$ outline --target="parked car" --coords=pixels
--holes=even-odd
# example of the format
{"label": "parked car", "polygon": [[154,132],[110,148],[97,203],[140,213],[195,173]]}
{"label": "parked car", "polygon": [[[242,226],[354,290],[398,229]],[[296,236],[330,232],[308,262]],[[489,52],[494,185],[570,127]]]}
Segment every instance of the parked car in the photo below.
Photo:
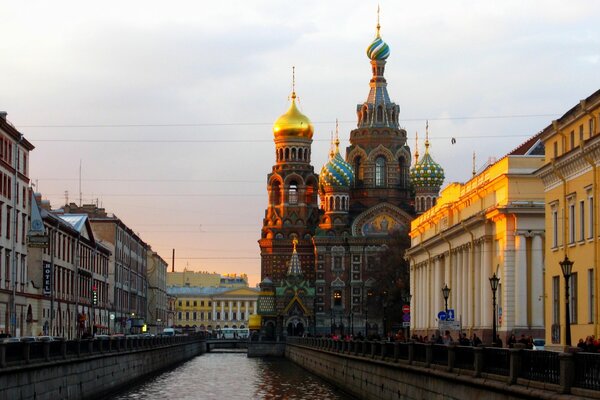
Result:
{"label": "parked car", "polygon": [[23,342],[34,342],[38,341],[37,337],[35,336],[22,336],[21,338],[20,336],[20,341]]}
{"label": "parked car", "polygon": [[16,337],[10,337],[6,338],[0,339],[2,343],[16,343],[20,342],[20,338]]}
{"label": "parked car", "polygon": [[97,340],[110,340],[111,338],[111,336],[104,334],[97,334],[93,337]]}
{"label": "parked car", "polygon": [[54,337],[50,336],[38,336],[36,339],[36,341],[45,342],[51,342],[55,340]]}
{"label": "parked car", "polygon": [[539,339],[533,339],[533,350],[544,350],[545,348],[545,339],[541,339],[537,338]]}
{"label": "parked car", "polygon": [[175,336],[175,330],[172,328],[164,328],[162,334],[165,336]]}

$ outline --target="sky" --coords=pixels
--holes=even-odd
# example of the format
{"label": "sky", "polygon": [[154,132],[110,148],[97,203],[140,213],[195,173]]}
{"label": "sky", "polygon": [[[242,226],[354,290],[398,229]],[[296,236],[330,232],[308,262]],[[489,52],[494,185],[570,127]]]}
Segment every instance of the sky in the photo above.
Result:
{"label": "sky", "polygon": [[422,139],[428,118],[432,157],[446,169],[446,183],[469,180],[474,151],[478,170],[492,159],[502,157],[600,87],[600,1],[482,1],[286,1],[278,0],[234,1],[105,1],[101,2],[59,1],[0,2],[0,35],[0,111],[8,111],[8,120],[37,147],[30,155],[30,176],[35,187],[57,209],[68,201],[88,203],[96,203],[118,216],[171,265],[171,250],[176,249],[175,269],[248,274],[251,286],[260,281],[260,255],[257,243],[267,202],[266,177],[275,162],[272,123],[287,109],[292,83],[292,65],[296,70],[296,88],[301,109],[315,125],[312,162],[317,172],[327,160],[330,134],[339,118],[342,146],[348,146],[349,133],[356,125],[356,106],[367,98],[371,73],[365,50],[374,37],[378,3],[381,8],[381,35],[392,50],[385,69],[390,96],[400,107],[400,123],[407,131],[412,152],[416,131]]}

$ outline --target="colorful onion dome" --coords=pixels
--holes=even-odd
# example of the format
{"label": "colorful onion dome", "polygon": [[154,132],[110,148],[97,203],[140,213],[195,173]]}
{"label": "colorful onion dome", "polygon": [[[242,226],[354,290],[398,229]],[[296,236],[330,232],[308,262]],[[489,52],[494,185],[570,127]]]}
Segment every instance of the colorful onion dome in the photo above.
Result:
{"label": "colorful onion dome", "polygon": [[410,171],[410,177],[413,184],[416,188],[423,187],[431,187],[440,188],[444,181],[445,176],[443,168],[433,160],[427,149],[425,154]]}
{"label": "colorful onion dome", "polygon": [[348,188],[351,186],[354,179],[354,172],[352,166],[343,159],[339,152],[339,140],[336,139],[335,146],[335,150],[331,152],[329,160],[322,168],[319,177],[319,183],[322,188],[329,187],[341,187]]}
{"label": "colorful onion dome", "polygon": [[390,49],[388,45],[382,40],[378,33],[376,37],[372,42],[367,48],[366,52],[368,57],[372,60],[384,60],[388,58],[390,54]]}
{"label": "colorful onion dome", "polygon": [[295,92],[292,92],[292,101],[288,110],[276,120],[273,126],[273,131],[275,138],[282,137],[303,137],[309,139],[313,137],[314,128],[309,118],[300,112],[297,107],[295,102],[296,96]]}

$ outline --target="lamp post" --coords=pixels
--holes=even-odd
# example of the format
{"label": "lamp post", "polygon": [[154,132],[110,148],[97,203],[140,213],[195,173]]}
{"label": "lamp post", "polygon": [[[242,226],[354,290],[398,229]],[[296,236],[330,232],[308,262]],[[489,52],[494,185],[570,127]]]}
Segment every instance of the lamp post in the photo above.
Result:
{"label": "lamp post", "polygon": [[566,344],[567,346],[571,346],[571,331],[570,314],[569,287],[569,280],[572,275],[572,268],[574,263],[565,255],[564,261],[559,262],[561,267],[563,275],[565,279],[565,313],[566,321],[565,325],[566,333],[565,332]]}
{"label": "lamp post", "polygon": [[496,339],[497,335],[496,330],[497,330],[496,325],[497,321],[496,310],[496,293],[498,286],[500,278],[494,272],[493,276],[489,278],[490,283],[492,292],[493,307],[492,336],[492,343],[496,345]]}
{"label": "lamp post", "polygon": [[[409,293],[402,297],[403,302],[409,306],[410,308],[411,304],[412,294]],[[409,340],[410,338],[410,325],[407,326],[406,336],[406,340]],[[411,315],[412,311],[411,307],[410,309],[409,307],[410,311],[409,315]]]}
{"label": "lamp post", "polygon": [[445,302],[445,311],[447,315],[448,309],[448,300],[451,290],[446,283],[445,286],[441,289]]}

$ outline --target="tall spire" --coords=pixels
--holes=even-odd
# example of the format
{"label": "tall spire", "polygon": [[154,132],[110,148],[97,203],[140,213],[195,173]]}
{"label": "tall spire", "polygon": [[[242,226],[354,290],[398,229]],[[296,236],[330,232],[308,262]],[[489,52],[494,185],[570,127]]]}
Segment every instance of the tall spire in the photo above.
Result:
{"label": "tall spire", "polygon": [[293,100],[296,99],[295,86],[295,66],[292,66],[292,92],[291,97]]}
{"label": "tall spire", "polygon": [[339,142],[340,144],[339,137],[339,125],[337,117],[336,119],[336,124],[335,139],[334,143],[335,147],[335,152],[339,152]]}
{"label": "tall spire", "polygon": [[418,162],[419,155],[418,144],[418,131],[416,131],[415,142],[415,166]]}
{"label": "tall spire", "polygon": [[425,151],[426,155],[428,153],[429,145],[428,125],[428,120],[426,120],[426,132],[425,147]]}
{"label": "tall spire", "polygon": [[293,250],[288,269],[287,275],[290,276],[301,276],[303,275],[301,265],[298,254],[297,253],[297,249],[298,239],[294,238],[292,242],[293,246]]}
{"label": "tall spire", "polygon": [[378,3],[377,14],[377,20],[376,33],[376,37],[379,38],[380,38],[380,27],[381,29],[380,22],[380,7]]}

